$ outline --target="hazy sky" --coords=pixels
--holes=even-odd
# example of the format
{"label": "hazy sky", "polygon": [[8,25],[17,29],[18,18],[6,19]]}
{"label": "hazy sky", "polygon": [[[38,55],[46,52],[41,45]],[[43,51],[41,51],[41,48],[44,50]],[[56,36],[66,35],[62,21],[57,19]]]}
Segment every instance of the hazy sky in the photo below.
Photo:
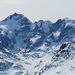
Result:
{"label": "hazy sky", "polygon": [[23,14],[27,17],[32,21],[34,22],[34,21],[42,19],[45,20],[51,20],[53,22],[60,18],[63,18],[68,17],[74,19],[75,19],[75,0],[0,0],[0,20],[1,20],[8,16],[9,15],[13,14],[15,12]]}

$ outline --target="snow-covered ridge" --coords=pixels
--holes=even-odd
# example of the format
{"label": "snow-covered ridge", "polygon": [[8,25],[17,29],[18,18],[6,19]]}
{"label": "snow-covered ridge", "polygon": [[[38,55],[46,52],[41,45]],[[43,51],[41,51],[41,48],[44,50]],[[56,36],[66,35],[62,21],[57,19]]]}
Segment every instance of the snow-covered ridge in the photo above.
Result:
{"label": "snow-covered ridge", "polygon": [[47,21],[41,20],[37,21],[39,22],[32,23],[28,18],[21,14],[13,13],[15,14],[10,15],[5,19],[2,21],[0,21],[0,75],[74,75],[75,73],[75,64],[74,66],[75,58],[75,20],[69,19],[68,18],[62,19],[57,20],[55,23],[50,22],[48,19]]}

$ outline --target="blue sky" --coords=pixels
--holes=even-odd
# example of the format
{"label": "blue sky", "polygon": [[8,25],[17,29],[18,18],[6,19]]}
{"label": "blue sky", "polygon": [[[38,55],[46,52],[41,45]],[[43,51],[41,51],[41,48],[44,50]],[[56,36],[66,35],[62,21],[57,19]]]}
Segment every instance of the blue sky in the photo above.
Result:
{"label": "blue sky", "polygon": [[41,19],[46,20],[52,20],[50,21],[55,22],[57,19],[62,18],[68,17],[74,19],[75,19],[75,0],[0,0],[0,20],[1,20],[8,16],[9,15],[14,13],[15,12],[23,14],[27,17],[32,21],[33,21],[33,22],[37,20],[37,21]]}

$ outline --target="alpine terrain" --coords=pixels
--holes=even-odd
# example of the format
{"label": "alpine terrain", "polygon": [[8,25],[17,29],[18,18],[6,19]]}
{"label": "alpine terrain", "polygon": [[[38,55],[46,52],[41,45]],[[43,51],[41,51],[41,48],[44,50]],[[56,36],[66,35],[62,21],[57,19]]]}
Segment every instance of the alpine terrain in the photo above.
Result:
{"label": "alpine terrain", "polygon": [[57,20],[57,22],[53,23],[52,22],[48,20],[46,21],[42,20],[36,21],[33,23],[26,17],[24,15],[15,13],[11,15],[10,15],[6,18],[4,20],[0,21],[0,75],[75,75],[75,20],[74,20],[67,18]]}

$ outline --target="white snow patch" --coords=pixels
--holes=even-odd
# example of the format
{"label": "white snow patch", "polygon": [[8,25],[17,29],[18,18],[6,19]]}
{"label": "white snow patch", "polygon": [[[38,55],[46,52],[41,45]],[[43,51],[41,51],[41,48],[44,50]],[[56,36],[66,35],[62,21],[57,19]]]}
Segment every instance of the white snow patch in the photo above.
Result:
{"label": "white snow patch", "polygon": [[61,32],[59,31],[55,31],[57,32],[53,32],[53,34],[56,38],[57,37],[59,36]]}
{"label": "white snow patch", "polygon": [[40,36],[36,35],[36,36],[30,39],[30,42],[31,40],[34,44],[36,40],[40,38]]}

